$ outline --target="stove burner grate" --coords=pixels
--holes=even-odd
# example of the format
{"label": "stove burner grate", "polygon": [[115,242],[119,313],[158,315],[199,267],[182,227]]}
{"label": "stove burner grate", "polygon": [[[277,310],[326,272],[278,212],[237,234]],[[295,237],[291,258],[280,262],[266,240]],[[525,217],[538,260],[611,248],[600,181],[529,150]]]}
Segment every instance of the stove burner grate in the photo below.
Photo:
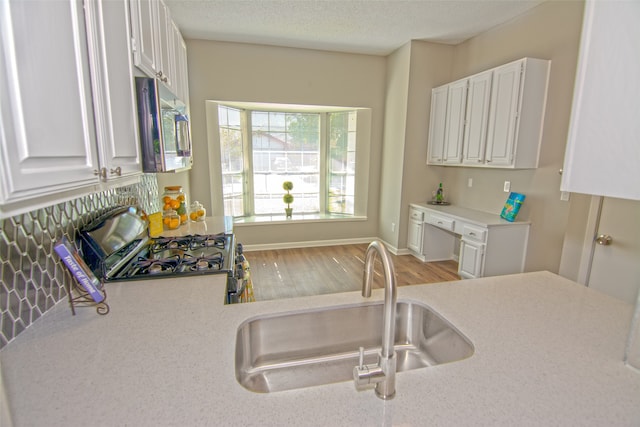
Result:
{"label": "stove burner grate", "polygon": [[182,263],[186,270],[191,271],[198,271],[221,270],[222,268],[224,258],[221,253],[217,253],[209,256],[204,256],[196,257],[191,255],[185,254]]}
{"label": "stove burner grate", "polygon": [[153,275],[163,273],[173,273],[181,263],[181,259],[178,255],[167,258],[159,259],[150,259],[141,257],[134,261],[129,276]]}

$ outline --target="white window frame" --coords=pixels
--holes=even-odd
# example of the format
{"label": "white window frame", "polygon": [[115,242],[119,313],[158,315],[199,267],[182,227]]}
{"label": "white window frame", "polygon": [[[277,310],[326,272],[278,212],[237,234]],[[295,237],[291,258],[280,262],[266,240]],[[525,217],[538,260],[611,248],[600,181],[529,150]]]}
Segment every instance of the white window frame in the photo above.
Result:
{"label": "white window frame", "polygon": [[[371,109],[355,107],[314,106],[282,104],[218,101],[209,101],[212,108],[207,109],[209,115],[214,114],[216,119],[209,121],[217,126],[209,132],[211,143],[210,148],[220,153],[220,141],[217,123],[218,106],[221,105],[241,110],[241,116],[243,121],[244,155],[247,162],[245,169],[244,201],[245,217],[235,217],[233,221],[251,222],[254,218],[258,218],[262,221],[268,220],[269,215],[253,215],[254,210],[253,201],[253,165],[250,113],[252,111],[312,112],[321,113],[321,135],[320,154],[322,161],[319,174],[320,186],[319,214],[310,214],[294,215],[294,219],[359,219],[366,218],[369,184],[370,145],[371,125]],[[357,119],[356,164],[354,199],[354,214],[332,214],[327,211],[328,193],[328,171],[326,165],[328,150],[328,141],[326,141],[328,130],[328,112],[356,111],[358,115]],[[221,176],[220,162],[209,161],[212,173],[217,172]]]}

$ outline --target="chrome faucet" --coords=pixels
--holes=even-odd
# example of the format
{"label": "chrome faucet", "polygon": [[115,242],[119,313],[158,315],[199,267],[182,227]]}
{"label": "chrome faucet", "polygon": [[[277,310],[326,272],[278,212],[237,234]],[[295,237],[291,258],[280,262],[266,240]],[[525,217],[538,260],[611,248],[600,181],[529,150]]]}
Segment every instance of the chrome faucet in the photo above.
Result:
{"label": "chrome faucet", "polygon": [[394,347],[395,337],[396,307],[397,295],[394,266],[386,247],[379,241],[373,241],[366,250],[362,293],[363,297],[371,297],[371,285],[374,268],[376,252],[380,255],[384,271],[385,291],[383,321],[382,345],[376,365],[364,365],[364,348],[360,346],[360,356],[359,365],[354,368],[353,373],[355,384],[358,389],[370,384],[375,384],[375,392],[378,397],[385,400],[392,399],[395,394],[395,378],[397,361]]}

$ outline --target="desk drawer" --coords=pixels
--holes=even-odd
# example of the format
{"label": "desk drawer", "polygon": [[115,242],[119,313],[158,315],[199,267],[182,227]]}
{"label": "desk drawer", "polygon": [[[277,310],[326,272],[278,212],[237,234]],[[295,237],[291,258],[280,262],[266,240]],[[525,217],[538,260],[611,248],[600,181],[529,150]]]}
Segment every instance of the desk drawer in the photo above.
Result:
{"label": "desk drawer", "polygon": [[462,232],[462,236],[467,239],[469,239],[484,243],[486,241],[487,229],[464,224]]}
{"label": "desk drawer", "polygon": [[454,230],[455,222],[453,218],[442,216],[435,214],[431,214],[426,218],[425,222],[446,230],[452,231]]}
{"label": "desk drawer", "polygon": [[412,219],[422,222],[424,217],[424,212],[413,208],[410,208],[410,219]]}

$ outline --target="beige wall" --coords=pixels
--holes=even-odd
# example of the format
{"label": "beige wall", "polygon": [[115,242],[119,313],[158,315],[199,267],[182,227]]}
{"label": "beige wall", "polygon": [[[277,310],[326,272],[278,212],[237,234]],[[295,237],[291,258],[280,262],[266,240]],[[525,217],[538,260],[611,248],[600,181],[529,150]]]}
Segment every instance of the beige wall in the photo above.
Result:
{"label": "beige wall", "polygon": [[[434,188],[442,180],[448,199],[455,204],[490,212],[500,213],[507,196],[503,191],[504,181],[511,181],[511,191],[523,193],[528,196],[518,217],[532,221],[527,261],[525,271],[548,270],[558,273],[565,231],[569,220],[569,203],[560,201],[560,178],[559,171],[562,167],[569,121],[582,18],[583,3],[574,1],[546,2],[518,18],[455,47],[450,81],[524,57],[532,57],[552,60],[539,168],[531,170],[509,170],[429,166],[425,168],[435,171],[433,176],[415,173],[404,181],[418,181],[422,179],[428,190]],[[406,197],[404,205],[414,201],[424,201],[424,197],[420,198],[415,195]],[[473,178],[473,185],[470,189],[467,184],[469,178]]]}
{"label": "beige wall", "polygon": [[372,108],[372,120],[367,221],[339,223],[294,223],[282,225],[241,226],[236,229],[239,240],[248,245],[347,239],[363,239],[377,236],[380,177],[380,166],[385,98],[386,59],[380,56],[347,54],[332,52],[197,40],[187,40],[191,116],[195,158],[190,177],[191,198],[200,200],[214,215],[223,213],[220,198],[211,196],[219,194],[220,183],[209,169],[209,158],[216,154],[208,151],[205,106],[207,100],[306,104]]}
{"label": "beige wall", "polygon": [[[200,199],[215,214],[222,213],[219,198],[219,184],[209,173],[204,104],[208,100],[271,102],[368,107],[373,109],[368,217],[366,221],[350,223],[295,224],[241,227],[237,231],[240,239],[250,245],[379,237],[401,250],[406,247],[408,203],[425,201],[439,182],[443,182],[450,201],[463,206],[499,213],[507,196],[502,190],[505,179],[511,181],[512,190],[527,194],[527,199],[519,216],[533,222],[526,269],[558,271],[571,203],[560,201],[559,184],[568,127],[583,8],[581,1],[548,2],[507,23],[457,46],[449,46],[417,41],[409,42],[387,57],[195,40],[188,40],[189,76],[195,158],[194,168],[190,174],[191,199]],[[526,56],[552,60],[547,105],[539,169],[512,171],[507,170],[426,166],[430,88]],[[473,188],[467,188],[468,178],[473,178]]]}
{"label": "beige wall", "polygon": [[384,141],[381,160],[380,205],[380,212],[377,235],[392,246],[397,248],[398,223],[399,213],[402,202],[402,194],[400,190],[402,186],[407,111],[408,107],[407,102],[409,90],[409,70],[411,49],[409,43],[387,57],[386,99],[384,125]]}

